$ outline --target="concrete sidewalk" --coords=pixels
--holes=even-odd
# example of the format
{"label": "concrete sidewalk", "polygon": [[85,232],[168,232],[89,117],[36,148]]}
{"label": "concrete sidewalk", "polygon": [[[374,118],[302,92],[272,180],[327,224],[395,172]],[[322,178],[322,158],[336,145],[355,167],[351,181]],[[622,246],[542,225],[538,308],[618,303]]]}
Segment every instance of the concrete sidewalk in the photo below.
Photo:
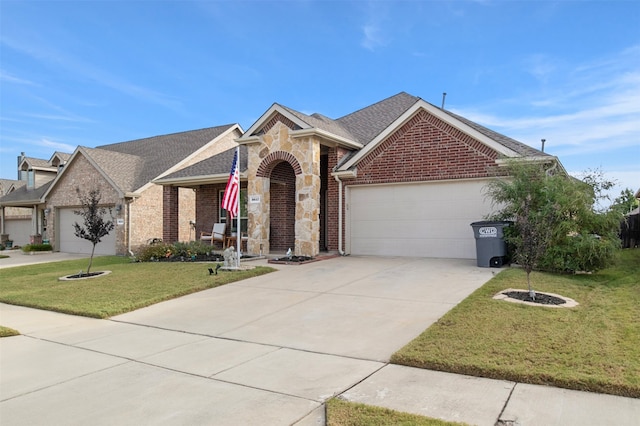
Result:
{"label": "concrete sidewalk", "polygon": [[324,401],[339,394],[346,399],[468,424],[493,425],[499,420],[525,425],[639,424],[640,400],[512,383],[388,365],[390,356],[491,277],[493,272],[463,260],[347,257],[298,266],[282,265],[277,272],[161,303],[107,320],[90,319],[0,304],[0,324],[21,330],[22,336],[0,339],[0,423],[16,425],[145,424],[205,424],[318,425],[324,423]]}

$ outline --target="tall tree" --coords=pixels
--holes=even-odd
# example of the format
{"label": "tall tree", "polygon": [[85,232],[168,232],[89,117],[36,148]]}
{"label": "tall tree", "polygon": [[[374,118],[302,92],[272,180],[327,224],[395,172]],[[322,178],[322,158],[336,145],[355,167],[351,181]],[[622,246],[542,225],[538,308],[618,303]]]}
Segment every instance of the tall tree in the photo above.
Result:
{"label": "tall tree", "polygon": [[620,192],[620,196],[616,197],[611,206],[611,209],[617,212],[622,215],[626,215],[633,210],[638,207],[640,202],[635,196],[634,192],[630,188],[626,188]]}
{"label": "tall tree", "polygon": [[81,210],[74,211],[74,214],[79,215],[83,217],[83,226],[75,222],[73,226],[75,236],[92,242],[92,249],[89,264],[87,268],[87,275],[90,271],[95,251],[95,246],[100,243],[102,238],[110,233],[114,228],[114,224],[112,220],[105,220],[104,216],[107,212],[106,207],[100,207],[101,193],[99,189],[93,189],[86,193],[81,193],[80,188],[75,188],[81,203]]}

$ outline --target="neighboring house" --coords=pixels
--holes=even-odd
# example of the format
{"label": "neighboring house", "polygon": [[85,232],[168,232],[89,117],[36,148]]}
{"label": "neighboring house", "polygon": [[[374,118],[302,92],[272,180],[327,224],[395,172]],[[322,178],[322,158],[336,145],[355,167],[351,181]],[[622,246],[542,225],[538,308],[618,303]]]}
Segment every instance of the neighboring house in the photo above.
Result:
{"label": "neighboring house", "polygon": [[[344,254],[394,256],[416,256],[450,258],[475,258],[475,241],[470,223],[481,220],[494,209],[491,202],[482,191],[488,181],[504,174],[504,159],[517,158],[548,163],[550,167],[562,167],[558,159],[403,92],[338,119],[332,119],[319,114],[307,115],[275,103],[236,141],[241,146],[242,230],[248,233],[248,252],[252,254],[282,253],[291,247],[296,255],[316,256],[322,251],[337,251]],[[211,230],[213,223],[226,220],[226,212],[219,207],[232,162],[233,148],[153,181],[164,186],[165,201],[163,238],[167,241],[180,240],[178,216],[180,197],[179,189],[190,188],[195,191],[196,235]]]}
{"label": "neighboring house", "polygon": [[[53,180],[27,193],[0,198],[0,206],[34,205],[36,213],[47,224],[46,233],[55,250],[76,253],[90,252],[92,244],[75,236],[73,224],[77,222],[81,223],[82,218],[73,212],[80,209],[79,191],[86,194],[89,190],[98,189],[101,193],[101,205],[107,209],[107,219],[115,221],[115,229],[96,246],[96,254],[130,254],[139,246],[146,244],[149,239],[162,237],[163,211],[163,189],[151,181],[224,151],[237,144],[233,141],[243,135],[242,129],[236,124],[227,125],[89,148],[80,146],[68,158]],[[177,238],[188,240],[193,230],[190,224],[195,218],[194,191],[183,189],[180,193],[179,216],[175,217]]]}
{"label": "neighboring house", "polygon": [[[16,207],[8,207],[0,209],[0,244],[5,245],[7,240],[11,240],[16,246],[29,243],[29,236],[31,228],[31,223],[32,209]],[[27,183],[23,181],[4,179],[0,179],[0,197],[13,192]]]}
{"label": "neighboring house", "polygon": [[49,160],[27,157],[23,151],[18,158],[18,181],[5,181],[4,190],[0,190],[0,231],[2,242],[10,238],[15,246],[21,246],[29,243],[38,242],[46,238],[46,219],[41,208],[43,204],[42,195],[62,168],[71,154],[55,152]]}

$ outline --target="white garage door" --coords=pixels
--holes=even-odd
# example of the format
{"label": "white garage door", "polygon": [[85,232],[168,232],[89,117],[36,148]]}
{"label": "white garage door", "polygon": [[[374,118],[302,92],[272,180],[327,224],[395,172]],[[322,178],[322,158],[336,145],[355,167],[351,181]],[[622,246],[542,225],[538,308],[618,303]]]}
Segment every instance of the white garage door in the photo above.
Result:
{"label": "white garage door", "polygon": [[348,207],[346,224],[347,228],[346,246],[348,253],[360,255],[405,256],[476,259],[475,240],[470,223],[483,220],[485,215],[491,211],[491,201],[482,194],[486,181],[470,181],[425,183],[388,185],[369,185],[348,187],[347,192]]}
{"label": "white garage door", "polygon": [[[61,209],[58,211],[59,225],[59,232],[57,233],[59,240],[59,249],[61,252],[76,253],[82,253],[91,254],[92,243],[87,240],[76,237],[73,224],[76,222],[83,226],[83,220],[82,216],[74,214],[74,209]],[[116,251],[115,236],[115,228],[109,234],[101,239],[101,242],[96,245],[95,250],[95,255],[115,255]],[[104,219],[112,220],[108,210]]]}
{"label": "white garage door", "polygon": [[30,243],[30,236],[32,232],[32,219],[16,219],[6,218],[5,223],[5,233],[8,234],[12,241],[14,246],[22,246]]}

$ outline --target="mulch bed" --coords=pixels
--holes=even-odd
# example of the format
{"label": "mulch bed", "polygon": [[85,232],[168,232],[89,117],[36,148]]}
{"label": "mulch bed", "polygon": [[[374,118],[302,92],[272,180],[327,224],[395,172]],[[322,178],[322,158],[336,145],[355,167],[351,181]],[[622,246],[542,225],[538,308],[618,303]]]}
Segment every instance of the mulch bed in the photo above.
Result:
{"label": "mulch bed", "polygon": [[333,258],[339,256],[336,254],[328,254],[326,255],[321,255],[316,257],[300,256],[287,256],[268,260],[268,263],[275,264],[296,265],[300,265],[314,262],[328,259]]}
{"label": "mulch bed", "polygon": [[501,293],[513,299],[540,304],[547,305],[561,305],[567,303],[564,299],[550,295],[542,293],[535,293],[535,299],[532,299],[527,291],[510,291]]}

